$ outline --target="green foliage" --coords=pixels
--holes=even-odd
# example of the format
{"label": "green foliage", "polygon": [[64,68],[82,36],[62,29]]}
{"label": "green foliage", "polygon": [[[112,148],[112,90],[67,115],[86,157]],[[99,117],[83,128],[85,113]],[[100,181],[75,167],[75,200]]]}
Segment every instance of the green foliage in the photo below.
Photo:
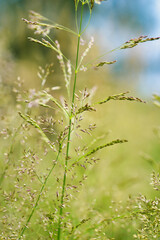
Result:
{"label": "green foliage", "polygon": [[[111,219],[104,219],[104,221],[113,221],[118,222],[118,220],[120,224],[124,224],[124,222],[128,222],[126,227],[128,228],[128,224],[131,225],[135,223],[136,229],[136,233],[133,235],[134,239],[147,239],[145,240],[154,239],[159,239],[160,235],[160,202],[159,193],[160,181],[159,174],[156,175],[154,171],[151,180],[151,185],[152,183],[153,187],[157,192],[156,196],[152,199],[147,198],[145,195],[141,195],[138,197],[133,199],[129,198],[127,205],[120,208],[120,206],[115,206],[118,208],[117,213],[115,211],[116,216],[118,212],[118,216]],[[112,205],[113,209],[116,207]],[[119,213],[123,212],[123,214],[122,215]]]}
{"label": "green foliage", "polygon": [[[94,42],[93,36],[80,57],[80,52],[82,37],[87,28],[83,26],[84,5],[87,5],[91,16],[93,7],[95,3],[100,4],[103,0],[92,1],[84,0],[75,0],[76,31],[53,22],[33,11],[30,12],[30,20],[23,19],[30,29],[34,30],[34,33],[39,35],[40,39],[29,37],[32,42],[40,44],[57,54],[61,69],[63,73],[65,92],[64,96],[55,94],[55,90],[60,90],[59,86],[46,87],[47,79],[51,72],[52,65],[47,65],[44,69],[40,68],[38,74],[40,81],[40,85],[39,90],[31,89],[27,90],[21,89],[22,84],[19,78],[14,91],[18,105],[18,109],[19,117],[17,122],[12,124],[17,127],[10,131],[7,129],[0,132],[10,139],[9,146],[5,154],[6,158],[5,165],[1,175],[1,199],[3,203],[1,210],[1,239],[110,239],[124,239],[129,237],[141,239],[157,238],[159,231],[159,199],[158,197],[153,200],[148,199],[142,195],[137,199],[133,201],[128,201],[127,212],[120,206],[119,211],[115,210],[116,214],[109,210],[108,205],[104,212],[93,203],[86,208],[76,199],[89,174],[99,160],[96,156],[107,148],[119,144],[129,142],[126,139],[106,140],[108,136],[104,131],[102,135],[95,134],[97,124],[89,119],[90,114],[97,114],[98,106],[113,100],[120,101],[132,101],[142,103],[143,101],[139,98],[130,96],[126,96],[127,92],[108,96],[94,104],[92,97],[93,91],[86,88],[80,90],[77,87],[78,75],[80,71],[86,71],[88,66],[102,56],[97,57],[88,63],[83,62]],[[75,50],[75,65],[62,51],[59,42],[49,36],[51,30],[66,31],[77,38],[77,46]],[[134,226],[131,227],[131,234],[126,233],[119,231],[120,225],[111,233],[112,225],[115,221],[128,219],[136,221],[136,231]],[[147,38],[142,36],[137,39],[132,39],[125,43],[117,49],[122,49],[131,48],[140,43],[160,39],[158,38]],[[152,178],[152,182],[154,189],[159,190],[159,176],[154,173]],[[116,61],[109,62],[103,61],[96,65],[96,68],[115,63]],[[78,204],[79,212],[74,210],[74,204]],[[80,13],[80,19],[78,24],[78,13]],[[158,95],[154,98],[159,101]]]}

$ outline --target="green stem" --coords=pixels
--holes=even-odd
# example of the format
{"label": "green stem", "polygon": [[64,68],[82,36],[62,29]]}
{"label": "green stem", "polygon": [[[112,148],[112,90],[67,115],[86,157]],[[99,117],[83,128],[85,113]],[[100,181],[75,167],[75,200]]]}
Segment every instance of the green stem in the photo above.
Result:
{"label": "green stem", "polygon": [[71,134],[72,120],[73,110],[74,106],[75,94],[77,78],[78,60],[79,54],[80,42],[81,30],[82,26],[83,10],[83,3],[82,5],[81,12],[81,16],[79,32],[78,37],[77,49],[76,60],[75,75],[73,89],[72,101],[71,108],[71,113],[69,121],[68,139],[67,144],[66,154],[65,165],[63,180],[62,191],[61,200],[59,216],[58,229],[57,240],[60,240],[61,238],[61,221],[63,213],[64,196],[65,192],[66,181],[67,173],[67,169],[69,153],[70,143]]}
{"label": "green stem", "polygon": [[[55,43],[49,36],[50,35],[46,35],[46,36],[54,46],[54,47],[58,48],[57,47]],[[69,60],[60,50],[59,54],[60,53],[66,61],[70,61]],[[75,69],[72,63],[71,62],[71,67],[72,67],[74,71]]]}
{"label": "green stem", "polygon": [[120,50],[120,47],[123,45],[120,46],[105,53],[91,60],[91,61],[84,65],[84,67],[88,67],[89,66],[93,64],[91,63],[93,63],[97,60],[98,60],[106,55],[111,53],[117,50]]}
{"label": "green stem", "polygon": [[18,240],[20,240],[24,233],[26,229],[27,228],[30,221],[37,207],[43,191],[47,183],[48,179],[52,172],[58,160],[60,153],[60,148],[57,154],[57,156],[55,162],[49,172],[43,183],[38,196],[35,204],[27,220],[25,225],[22,230],[19,236]]}
{"label": "green stem", "polygon": [[81,34],[83,34],[85,32],[89,25],[91,20],[92,12],[90,12],[90,16],[88,22],[86,26]]}
{"label": "green stem", "polygon": [[21,128],[22,126],[22,124],[20,124],[20,125],[16,130],[13,136],[10,149],[8,153],[8,160],[3,172],[1,176],[0,177],[0,185],[1,185],[3,181],[7,170],[8,170],[10,162],[11,162],[11,155],[12,155],[15,142],[15,137],[16,139],[17,134]]}

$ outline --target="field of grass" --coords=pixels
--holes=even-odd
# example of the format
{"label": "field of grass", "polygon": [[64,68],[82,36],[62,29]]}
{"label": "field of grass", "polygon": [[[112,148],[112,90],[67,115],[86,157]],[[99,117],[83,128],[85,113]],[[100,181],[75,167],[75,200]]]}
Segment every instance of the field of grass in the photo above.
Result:
{"label": "field of grass", "polygon": [[[91,14],[94,1],[75,1],[76,12],[81,13],[80,26],[75,34],[78,41],[78,45],[73,40],[73,57],[70,62],[62,53],[58,42],[49,38],[48,33],[44,36],[47,39],[40,43],[55,51],[54,56],[58,55],[61,70],[57,70],[58,62],[55,57],[55,65],[47,65],[39,69],[37,78],[37,65],[26,61],[16,62],[13,73],[7,72],[7,68],[0,70],[6,80],[1,82],[0,99],[1,103],[0,142],[1,149],[0,156],[0,198],[1,205],[0,214],[0,239],[53,239],[61,240],[70,239],[89,240],[100,239],[105,240],[160,239],[160,206],[159,191],[160,181],[159,177],[160,165],[159,161],[160,151],[160,109],[154,104],[153,99],[141,99],[140,93],[135,91],[134,87],[127,83],[117,83],[109,70],[102,70],[100,64],[112,69],[111,63],[103,62],[93,64],[87,72],[83,71],[85,67],[82,63],[87,53],[89,61],[94,54],[88,52],[92,46],[93,38],[86,45],[87,52],[80,43],[80,38],[83,33],[81,27],[83,16],[83,5],[88,5]],[[31,16],[37,18],[40,22],[26,22],[37,28],[42,26],[43,18],[33,11]],[[122,45],[120,49],[133,47],[145,39],[138,38]],[[59,30],[70,31],[62,26],[55,25]],[[11,72],[14,62],[13,58],[8,67]],[[98,46],[93,46],[94,53],[98,53]],[[21,76],[15,81],[15,71]],[[50,30],[50,24],[41,32]],[[32,39],[33,42],[40,41]]]}

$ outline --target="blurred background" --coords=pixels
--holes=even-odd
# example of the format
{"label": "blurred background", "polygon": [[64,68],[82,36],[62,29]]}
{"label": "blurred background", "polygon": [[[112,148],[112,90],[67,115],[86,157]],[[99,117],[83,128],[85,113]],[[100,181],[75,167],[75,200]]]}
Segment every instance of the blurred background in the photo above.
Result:
{"label": "blurred background", "polygon": [[[43,62],[47,62],[54,61],[54,56],[47,50],[28,41],[27,36],[33,36],[33,32],[27,30],[27,28],[22,20],[22,17],[27,18],[29,10],[33,10],[42,14],[52,20],[68,26],[75,27],[74,20],[74,6],[73,1],[53,0],[42,1],[10,0],[0,0],[0,32],[1,60],[5,64],[7,62],[13,66],[10,69],[15,69],[18,62],[19,70],[16,74],[20,75],[22,70],[23,74],[28,63],[35,68],[31,62],[35,64],[43,64]],[[103,6],[98,4],[94,9],[90,25],[86,34],[89,39],[91,34],[95,37],[97,50],[99,53],[103,53],[107,51],[115,48],[131,38],[139,37],[141,35],[153,36],[154,37],[159,36],[160,26],[160,18],[159,16],[160,4],[158,0],[154,0],[151,2],[148,0],[139,0],[127,2],[123,0],[118,1],[114,0],[103,2]],[[105,60],[112,59],[118,60],[118,63],[111,67],[112,77],[109,79],[116,84],[123,84],[131,86],[143,96],[151,97],[153,93],[160,91],[160,80],[159,82],[160,69],[159,65],[160,59],[160,41],[154,41],[142,45],[130,50],[119,51],[108,55],[104,58]],[[72,47],[66,40],[62,45],[67,45],[68,52],[72,54]],[[57,33],[59,38],[63,38],[63,32],[59,37],[59,32],[55,31],[54,34],[54,38],[57,38]],[[88,18],[86,9],[86,23]],[[107,67],[105,72],[109,71]],[[3,74],[1,72],[1,79]]]}
{"label": "blurred background", "polygon": [[[120,155],[115,152],[115,158],[123,158],[128,150],[125,167],[135,169],[132,173],[133,180],[141,175],[146,174],[146,179],[149,177],[143,165],[143,155],[152,153],[156,155],[160,152],[158,141],[153,131],[158,126],[160,113],[156,107],[152,104],[152,94],[156,92],[160,93],[160,41],[154,41],[141,44],[134,48],[116,51],[107,55],[96,62],[117,60],[117,63],[109,66],[105,66],[98,70],[90,69],[85,73],[81,72],[79,76],[78,87],[82,90],[84,86],[97,88],[96,99],[97,99],[129,90],[131,95],[139,97],[147,101],[147,104],[132,103],[126,102],[113,102],[104,109],[99,107],[97,117],[100,133],[105,129],[110,132],[110,138],[118,137],[130,139],[127,147],[121,146],[117,148],[121,151]],[[19,76],[24,82],[24,89],[40,89],[40,81],[37,75],[39,65],[43,67],[47,64],[53,63],[54,72],[49,77],[46,86],[51,86],[64,85],[63,78],[56,55],[49,49],[29,41],[28,36],[34,37],[34,33],[26,25],[21,18],[28,18],[29,10],[33,10],[56,22],[71,28],[75,29],[74,5],[73,1],[53,0],[41,0],[37,1],[17,0],[0,0],[0,71],[1,97],[1,119],[9,114],[8,122],[13,124],[18,119],[11,121],[10,118],[14,119],[17,113],[15,109],[16,104],[15,93],[13,93],[14,84]],[[90,24],[83,37],[87,44],[90,40],[91,35],[95,38],[95,43],[88,55],[86,62],[110,50],[115,48],[130,39],[142,35],[147,35],[150,37],[157,37],[160,33],[160,18],[159,16],[160,4],[158,0],[149,1],[143,0],[128,1],[122,0],[118,1],[114,0],[109,0],[95,6]],[[53,39],[58,39],[61,45],[62,50],[71,60],[75,61],[75,55],[76,39],[70,34],[56,30],[50,33]],[[84,17],[84,28],[89,18],[89,13],[86,7]],[[123,174],[128,176],[128,171],[123,171],[123,164],[121,175],[114,175],[115,179]],[[61,95],[65,89],[62,86]],[[151,169],[146,166],[149,173]],[[138,165],[134,164],[137,160]],[[101,175],[105,177],[105,173]]]}
{"label": "blurred background", "polygon": [[[84,202],[83,207],[80,211],[81,215],[93,202],[93,198],[96,199],[94,203],[96,208],[103,212],[110,199],[119,200],[125,200],[129,194],[133,194],[138,195],[140,192],[149,196],[153,196],[152,188],[149,184],[150,180],[150,176],[153,170],[159,170],[160,152],[159,132],[158,127],[160,124],[160,110],[153,103],[152,97],[153,93],[160,94],[160,41],[154,41],[141,44],[132,49],[125,49],[108,54],[96,62],[118,60],[115,64],[103,67],[96,70],[92,68],[85,73],[81,72],[78,79],[78,88],[80,89],[96,87],[97,91],[95,96],[96,100],[106,98],[107,96],[129,91],[131,96],[135,96],[141,98],[147,102],[146,104],[142,103],[122,102],[112,102],[109,104],[98,108],[96,116],[91,114],[87,116],[87,121],[97,121],[98,130],[97,135],[105,133],[109,141],[118,138],[130,140],[127,144],[116,146],[100,153],[102,161],[91,170],[86,184],[79,196],[79,199]],[[37,75],[38,67],[53,63],[54,72],[49,76],[46,86],[63,86],[59,95],[65,95],[64,88],[63,76],[55,53],[48,49],[42,46],[29,41],[28,36],[35,37],[33,33],[22,20],[22,18],[28,18],[29,10],[33,10],[60,24],[75,29],[74,1],[58,0],[36,0],[32,1],[24,0],[0,0],[0,105],[1,129],[14,127],[18,120],[16,98],[13,90],[15,82],[19,76],[24,82],[23,89],[40,89],[40,81]],[[89,26],[83,37],[87,44],[91,36],[95,37],[95,42],[93,47],[86,58],[86,62],[91,60],[96,57],[119,46],[131,38],[136,38],[142,35],[152,37],[156,37],[160,36],[160,0],[136,0],[132,1],[122,0],[108,0],[99,5],[95,5],[91,21]],[[56,30],[50,33],[51,38],[56,39],[60,42],[62,50],[68,58],[74,61],[75,57],[76,38],[67,33]],[[1,153],[1,168],[4,169],[4,154],[8,147],[7,143],[1,138],[1,145],[3,149]],[[89,19],[89,12],[85,8],[84,27]],[[126,239],[124,235],[121,239]]]}

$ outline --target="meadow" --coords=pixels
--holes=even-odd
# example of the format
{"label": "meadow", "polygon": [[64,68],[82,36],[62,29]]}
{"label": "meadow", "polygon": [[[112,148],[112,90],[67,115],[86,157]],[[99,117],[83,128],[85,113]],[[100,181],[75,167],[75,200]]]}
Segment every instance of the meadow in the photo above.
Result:
{"label": "meadow", "polygon": [[[103,7],[104,1],[73,0],[75,19],[74,28],[69,28],[51,20],[34,11],[30,11],[29,16],[23,19],[23,28],[27,28],[29,32],[28,46],[36,50],[28,52],[30,57],[35,60],[13,62],[15,61],[5,50],[9,59],[5,65],[2,58],[0,72],[2,80],[0,97],[1,101],[0,146],[0,193],[1,208],[0,215],[0,239],[55,239],[59,240],[72,239],[88,240],[101,239],[107,240],[160,239],[160,200],[159,196],[160,184],[159,172],[160,168],[159,160],[160,152],[160,97],[154,94],[152,99],[143,99],[127,81],[116,82],[116,78],[112,73],[113,66],[117,63],[118,59],[107,60],[108,54],[99,57],[99,49],[95,42],[94,37],[85,35],[88,26],[84,20],[87,11],[91,18],[93,9],[99,4]],[[113,51],[130,51],[140,47],[144,44],[159,41],[159,37],[138,36],[125,42]],[[38,49],[43,49],[41,56]],[[14,76],[18,73],[19,78]]]}

